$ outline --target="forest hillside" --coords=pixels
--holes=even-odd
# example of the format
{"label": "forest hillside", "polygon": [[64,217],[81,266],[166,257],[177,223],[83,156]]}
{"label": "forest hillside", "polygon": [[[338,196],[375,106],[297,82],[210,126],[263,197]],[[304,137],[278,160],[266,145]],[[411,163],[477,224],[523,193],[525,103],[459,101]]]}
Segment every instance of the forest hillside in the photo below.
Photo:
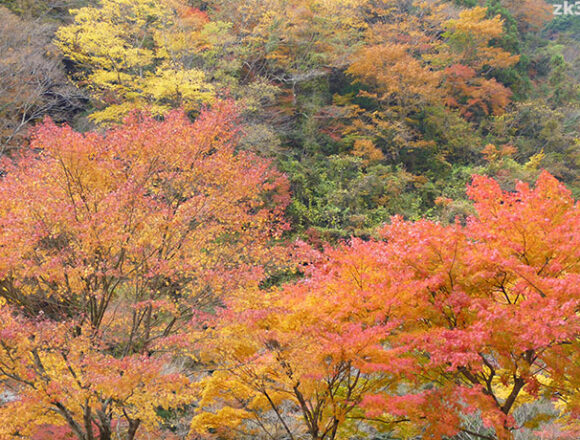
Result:
{"label": "forest hillside", "polygon": [[0,0],[0,440],[355,440],[364,439],[547,440],[580,438],[580,204],[580,3],[543,0]]}

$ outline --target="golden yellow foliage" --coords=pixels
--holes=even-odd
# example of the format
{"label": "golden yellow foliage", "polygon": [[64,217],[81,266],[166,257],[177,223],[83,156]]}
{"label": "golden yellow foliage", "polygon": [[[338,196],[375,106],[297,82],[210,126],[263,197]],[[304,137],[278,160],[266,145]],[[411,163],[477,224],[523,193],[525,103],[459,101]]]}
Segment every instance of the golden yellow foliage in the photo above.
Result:
{"label": "golden yellow foliage", "polygon": [[377,148],[371,140],[367,139],[357,139],[354,144],[353,149],[353,155],[360,157],[366,165],[384,159],[384,155],[381,150]]}
{"label": "golden yellow foliage", "polygon": [[199,16],[191,17],[180,3],[161,0],[103,0],[99,6],[89,6],[72,11],[75,20],[72,24],[60,28],[57,33],[57,43],[67,57],[79,65],[79,72],[76,78],[81,84],[88,84],[98,101],[99,110],[90,116],[97,122],[117,122],[133,109],[146,107],[156,114],[164,114],[172,108],[181,107],[188,111],[199,108],[200,104],[212,102],[215,90],[206,80],[204,72],[191,63],[197,48],[195,43],[191,43],[202,29],[204,22]]}

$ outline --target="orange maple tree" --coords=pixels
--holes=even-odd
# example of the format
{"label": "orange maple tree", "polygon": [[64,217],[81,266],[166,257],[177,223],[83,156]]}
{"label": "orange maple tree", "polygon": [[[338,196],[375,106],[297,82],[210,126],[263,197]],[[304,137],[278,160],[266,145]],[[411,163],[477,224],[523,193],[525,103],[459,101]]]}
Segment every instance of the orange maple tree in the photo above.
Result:
{"label": "orange maple tree", "polygon": [[[256,298],[246,295],[213,321],[200,345],[207,362],[213,362],[217,371],[200,381],[201,402],[192,427],[202,435],[228,437],[280,431],[296,438],[305,433],[316,439],[345,438],[357,431],[361,419],[374,429],[438,439],[465,431],[490,439],[508,439],[519,427],[512,416],[517,407],[540,398],[552,399],[572,428],[578,417],[578,392],[580,311],[580,209],[568,190],[545,171],[532,189],[521,183],[513,193],[502,191],[494,180],[476,175],[468,190],[478,213],[466,222],[446,226],[430,221],[407,222],[395,217],[381,232],[381,240],[354,240],[350,245],[328,250],[304,281]],[[465,424],[466,417],[478,418],[482,424],[478,433]]]}
{"label": "orange maple tree", "polygon": [[164,338],[179,333],[194,311],[216,306],[226,290],[257,281],[283,257],[271,243],[286,227],[281,214],[288,200],[287,181],[264,160],[237,149],[236,109],[227,101],[202,114],[193,124],[180,112],[171,113],[163,122],[136,113],[122,125],[103,134],[94,133],[80,134],[67,127],[59,127],[49,121],[37,129],[29,150],[16,162],[4,161],[0,190],[0,316],[0,388],[6,401],[0,408],[0,438],[32,437],[48,425],[65,426],[80,440],[110,439],[114,432],[130,440],[139,430],[153,434],[163,425],[158,410],[176,408],[188,400],[183,387],[188,381],[161,345]]}
{"label": "orange maple tree", "polygon": [[[386,294],[398,299],[400,306],[391,309],[392,316],[403,320],[405,329],[391,341],[392,346],[406,349],[405,357],[416,360],[413,384],[418,391],[405,396],[375,395],[366,402],[372,412],[405,413],[435,436],[452,435],[462,428],[461,414],[478,409],[485,427],[492,428],[498,438],[511,438],[511,432],[520,428],[511,415],[518,406],[542,396],[563,403],[569,414],[575,414],[577,389],[568,383],[579,361],[569,348],[578,344],[580,292],[578,288],[580,240],[578,233],[580,212],[569,191],[553,177],[544,172],[533,189],[520,183],[514,193],[503,192],[497,183],[486,177],[476,176],[468,191],[475,204],[477,216],[469,219],[466,225],[457,224],[445,227],[425,220],[413,224],[397,219],[381,233],[388,243],[383,250],[388,265],[397,270],[396,287]],[[428,384],[439,384],[430,389],[424,388]]]}
{"label": "orange maple tree", "polygon": [[443,25],[446,30],[447,43],[442,48],[441,52],[433,59],[446,64],[447,89],[448,97],[445,103],[452,107],[457,107],[468,118],[474,115],[477,108],[485,114],[501,114],[509,102],[512,94],[510,90],[493,78],[489,78],[490,73],[502,69],[514,66],[519,60],[519,56],[511,54],[502,48],[494,47],[491,43],[493,39],[501,37],[504,32],[503,22],[499,15],[492,18],[486,18],[487,9],[482,7],[476,7],[460,12],[459,18],[446,21]]}

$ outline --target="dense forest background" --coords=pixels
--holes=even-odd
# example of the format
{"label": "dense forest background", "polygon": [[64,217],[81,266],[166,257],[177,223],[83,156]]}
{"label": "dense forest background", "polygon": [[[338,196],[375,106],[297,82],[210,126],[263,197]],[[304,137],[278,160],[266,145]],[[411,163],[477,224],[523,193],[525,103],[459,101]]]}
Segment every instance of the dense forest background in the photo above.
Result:
{"label": "dense forest background", "polygon": [[240,147],[274,159],[279,169],[289,176],[293,195],[287,214],[295,233],[330,241],[354,235],[365,236],[395,213],[413,219],[423,216],[448,220],[470,212],[464,196],[465,185],[474,172],[497,177],[505,189],[512,188],[515,180],[533,181],[544,168],[566,183],[576,195],[579,190],[578,171],[579,34],[580,22],[575,16],[552,16],[552,7],[542,1],[359,1],[297,2],[258,1],[235,3],[224,1],[143,2],[129,1],[43,1],[6,0],[2,11],[1,50],[1,145],[6,154],[25,142],[28,127],[46,116],[84,131],[118,122],[133,108],[147,108],[160,117],[172,108],[184,108],[193,119],[200,109],[220,98],[233,99],[243,111],[244,136]]}
{"label": "dense forest background", "polygon": [[554,15],[553,1],[523,0],[0,0],[0,440],[264,439],[275,440],[417,439],[496,440],[577,439],[580,434],[580,212],[576,200],[580,194],[580,15]]}

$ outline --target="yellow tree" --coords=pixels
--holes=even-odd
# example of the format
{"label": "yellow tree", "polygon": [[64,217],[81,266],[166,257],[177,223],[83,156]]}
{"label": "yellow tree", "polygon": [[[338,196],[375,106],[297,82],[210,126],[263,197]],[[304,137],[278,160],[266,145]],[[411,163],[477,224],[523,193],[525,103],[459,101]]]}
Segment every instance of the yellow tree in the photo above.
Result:
{"label": "yellow tree", "polygon": [[66,57],[77,64],[75,76],[78,82],[91,90],[98,101],[98,109],[91,117],[98,122],[118,121],[132,109],[146,107],[155,114],[162,114],[175,107],[182,107],[187,111],[198,109],[201,103],[210,103],[214,97],[214,88],[207,80],[204,72],[194,64],[197,47],[194,41],[186,44],[185,36],[189,34],[192,40],[205,24],[204,14],[192,15],[192,9],[168,0],[101,0],[98,6],[89,6],[71,11],[75,22],[58,30],[56,40]]}

